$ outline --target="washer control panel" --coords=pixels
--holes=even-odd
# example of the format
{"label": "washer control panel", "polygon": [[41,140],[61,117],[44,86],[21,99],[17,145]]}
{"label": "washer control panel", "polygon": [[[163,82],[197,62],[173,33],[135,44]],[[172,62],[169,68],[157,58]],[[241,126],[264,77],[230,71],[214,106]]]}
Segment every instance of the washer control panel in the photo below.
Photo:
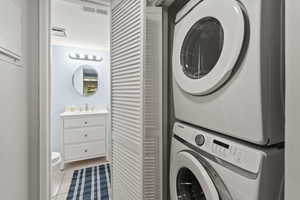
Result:
{"label": "washer control panel", "polygon": [[207,136],[206,151],[210,152],[210,153],[219,157],[227,161],[227,160],[235,163],[236,164],[242,164],[243,160],[243,155],[246,154],[247,154],[247,152],[243,153],[243,148],[239,148],[238,145],[236,145],[230,142],[227,142],[221,139],[209,136]]}
{"label": "washer control panel", "polygon": [[181,138],[192,145],[214,156],[237,166],[241,168],[249,171],[254,173],[258,173],[260,168],[260,164],[263,158],[263,152],[249,146],[249,145],[245,144],[233,139],[227,139],[221,136],[205,131],[180,123],[175,123],[174,128],[174,134]]}

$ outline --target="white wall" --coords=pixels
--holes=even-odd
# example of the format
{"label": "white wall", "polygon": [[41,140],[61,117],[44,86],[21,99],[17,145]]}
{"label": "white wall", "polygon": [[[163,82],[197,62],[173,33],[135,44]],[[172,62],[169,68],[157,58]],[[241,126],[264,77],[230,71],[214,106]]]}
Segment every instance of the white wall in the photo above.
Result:
{"label": "white wall", "polygon": [[24,61],[23,67],[17,67],[0,62],[0,72],[1,76],[0,81],[1,86],[0,88],[1,100],[0,98],[1,112],[0,123],[1,127],[0,142],[0,160],[1,166],[0,177],[0,199],[11,200],[35,200],[37,196],[37,183],[38,185],[37,166],[38,147],[37,140],[37,130],[32,125],[37,122],[35,117],[34,110],[31,103],[34,101],[34,92],[33,87],[30,87],[33,81],[30,77],[37,60],[32,55],[35,51],[36,44],[33,38],[37,39],[37,33],[33,23],[36,22],[37,8],[38,3],[34,0],[13,0],[21,2],[23,9],[23,26],[22,49]]}
{"label": "white wall", "polygon": [[[52,48],[51,79],[51,124],[52,146],[52,151],[60,152],[60,129],[59,125],[60,115],[65,109],[66,105],[73,105],[77,106],[86,104],[87,103],[94,106],[97,105],[107,105],[109,108],[110,100],[110,52],[97,50],[86,49],[54,45]],[[77,91],[73,88],[72,81],[73,75],[77,68],[83,65],[89,65],[93,67],[97,70],[99,79],[99,87],[97,93],[91,96],[86,97],[79,95]],[[96,55],[103,58],[102,62],[97,62],[69,59],[69,53],[75,53]]]}
{"label": "white wall", "polygon": [[300,172],[300,158],[299,154],[300,150],[300,36],[300,1],[294,0],[286,0],[286,196],[286,200],[299,200]]}
{"label": "white wall", "polygon": [[[82,7],[83,5],[96,7],[93,4],[82,3],[78,0],[77,3],[73,3],[77,1],[63,0],[52,0],[52,11],[51,15],[52,19],[52,26],[57,26],[66,28],[67,36],[66,38],[56,37],[52,37],[52,43],[56,45],[68,46],[72,46],[82,48],[106,50],[110,48],[110,19],[109,15],[105,15],[86,12],[84,12]],[[97,7],[95,8],[100,8],[110,10],[106,7]]]}

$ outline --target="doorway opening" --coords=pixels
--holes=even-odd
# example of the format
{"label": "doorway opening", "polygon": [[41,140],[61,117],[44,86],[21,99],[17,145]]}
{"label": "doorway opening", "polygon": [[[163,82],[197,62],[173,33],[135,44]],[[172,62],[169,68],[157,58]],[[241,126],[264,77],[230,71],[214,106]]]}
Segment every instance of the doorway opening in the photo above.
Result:
{"label": "doorway opening", "polygon": [[74,197],[96,199],[107,195],[107,200],[111,199],[110,180],[110,172],[111,150],[110,104],[111,100],[110,93],[110,2],[107,1],[52,0],[50,12],[50,48],[50,112],[49,121],[51,141],[50,183],[50,188],[51,199],[60,200],[70,199]]}

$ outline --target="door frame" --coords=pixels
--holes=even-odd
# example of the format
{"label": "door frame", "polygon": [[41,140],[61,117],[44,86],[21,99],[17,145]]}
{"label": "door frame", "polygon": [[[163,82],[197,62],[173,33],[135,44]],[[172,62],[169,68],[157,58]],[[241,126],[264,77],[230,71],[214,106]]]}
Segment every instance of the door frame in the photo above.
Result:
{"label": "door frame", "polygon": [[40,148],[39,157],[39,176],[40,188],[39,199],[50,200],[51,196],[51,186],[50,182],[51,172],[51,132],[50,128],[51,94],[51,87],[50,51],[50,33],[49,35],[51,18],[50,19],[51,9],[51,0],[39,0],[39,60],[39,120],[39,132],[40,130],[39,139],[39,150]]}
{"label": "door frame", "polygon": [[[51,0],[38,0],[39,5],[38,9],[39,29],[38,27],[39,41],[39,83],[39,192],[39,199],[44,200],[51,200],[51,155],[52,151],[51,148],[52,144],[51,135],[51,32]],[[111,142],[107,141],[109,148],[107,148],[108,153],[106,158],[111,161]],[[108,125],[108,133],[111,134],[110,125]]]}

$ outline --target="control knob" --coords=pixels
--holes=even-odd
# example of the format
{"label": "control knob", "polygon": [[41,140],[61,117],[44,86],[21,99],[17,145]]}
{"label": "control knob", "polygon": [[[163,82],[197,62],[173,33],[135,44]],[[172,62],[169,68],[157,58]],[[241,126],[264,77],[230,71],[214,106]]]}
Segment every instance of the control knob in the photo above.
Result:
{"label": "control knob", "polygon": [[204,145],[205,141],[205,137],[202,135],[198,135],[195,137],[195,141],[198,146],[200,146]]}

